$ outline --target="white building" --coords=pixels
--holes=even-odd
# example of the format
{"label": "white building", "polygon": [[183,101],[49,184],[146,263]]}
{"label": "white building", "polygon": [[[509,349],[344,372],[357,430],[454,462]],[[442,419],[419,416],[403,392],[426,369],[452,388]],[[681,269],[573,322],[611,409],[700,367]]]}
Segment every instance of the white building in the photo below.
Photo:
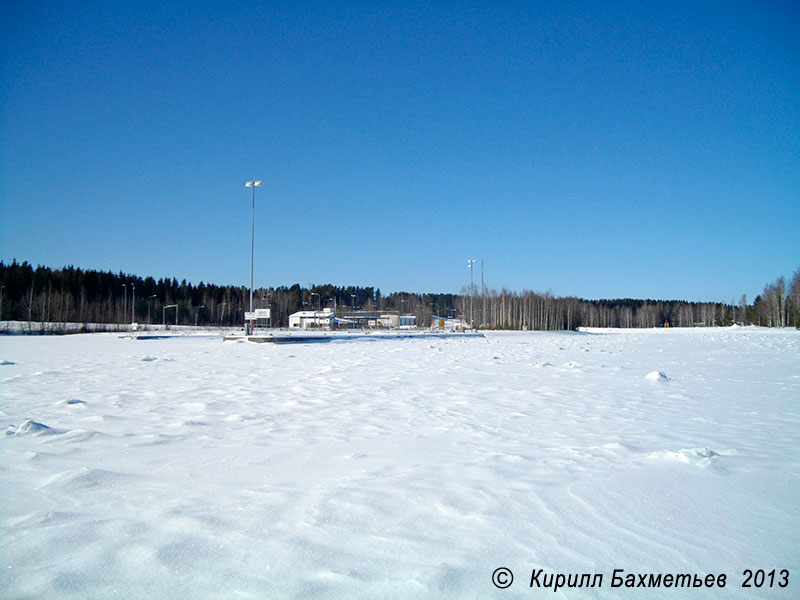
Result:
{"label": "white building", "polygon": [[416,317],[413,315],[383,314],[377,319],[376,326],[388,328],[416,328]]}
{"label": "white building", "polygon": [[290,329],[331,329],[334,322],[334,311],[330,308],[325,308],[320,311],[301,311],[294,313],[289,316],[289,325]]}
{"label": "white building", "polygon": [[464,331],[467,327],[465,321],[462,319],[456,319],[440,317],[433,317],[431,327],[432,331]]}

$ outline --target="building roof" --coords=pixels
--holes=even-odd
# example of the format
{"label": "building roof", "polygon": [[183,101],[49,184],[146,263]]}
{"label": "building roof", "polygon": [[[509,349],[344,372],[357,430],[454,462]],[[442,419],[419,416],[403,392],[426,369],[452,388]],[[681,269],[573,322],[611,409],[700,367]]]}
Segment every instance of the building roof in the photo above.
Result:
{"label": "building roof", "polygon": [[325,318],[325,319],[333,317],[333,312],[329,309],[325,309],[322,311],[299,311],[291,314],[290,317],[307,318]]}

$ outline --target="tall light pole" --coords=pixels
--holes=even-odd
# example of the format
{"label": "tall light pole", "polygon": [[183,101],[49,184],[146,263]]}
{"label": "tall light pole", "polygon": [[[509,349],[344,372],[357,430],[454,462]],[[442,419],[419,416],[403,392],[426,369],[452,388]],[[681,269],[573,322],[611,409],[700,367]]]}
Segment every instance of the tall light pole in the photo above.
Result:
{"label": "tall light pole", "polygon": [[249,311],[253,312],[253,267],[254,245],[254,217],[255,195],[255,187],[262,187],[262,182],[253,180],[245,183],[246,187],[252,188],[251,226],[251,250],[250,273],[250,283],[249,306]]}
{"label": "tall light pole", "polygon": [[152,324],[150,308],[151,306],[151,301],[152,299],[158,297],[156,296],[158,295],[154,294],[150,296],[149,296],[147,300],[148,304],[148,324]]}
{"label": "tall light pole", "polygon": [[473,284],[473,266],[476,261],[475,259],[468,259],[468,267],[470,271],[470,329],[473,325]]}
{"label": "tall light pole", "polygon": [[135,284],[131,282],[132,292],[131,314],[131,322],[132,326],[135,321],[135,315],[134,311],[135,303]]}
{"label": "tall light pole", "polygon": [[312,296],[312,308],[313,306],[313,296],[317,296],[319,300],[318,299],[319,305],[319,309],[314,312],[315,316],[314,320],[315,326],[319,327],[319,313],[321,310],[321,297],[319,293],[311,292],[310,291],[310,296]]}
{"label": "tall light pole", "polygon": [[178,306],[177,304],[173,304],[171,305],[166,305],[162,307],[162,322],[164,326],[165,324],[165,314],[167,309],[171,308],[175,308],[176,311],[175,316],[175,324],[177,327],[178,323]]}
{"label": "tall light pole", "polygon": [[221,324],[221,321],[225,314],[225,307],[226,307],[228,303],[226,302],[222,302],[219,307],[220,309],[218,313],[218,324]]}
{"label": "tall light pole", "polygon": [[486,293],[484,279],[484,259],[481,259],[481,315],[480,326],[485,328],[486,324]]}

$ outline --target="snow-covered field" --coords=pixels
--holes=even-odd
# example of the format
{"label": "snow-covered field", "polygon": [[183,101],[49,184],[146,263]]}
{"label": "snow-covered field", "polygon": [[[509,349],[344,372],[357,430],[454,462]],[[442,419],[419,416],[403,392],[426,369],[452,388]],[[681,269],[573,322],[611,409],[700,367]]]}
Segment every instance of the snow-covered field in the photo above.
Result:
{"label": "snow-covered field", "polygon": [[[295,345],[224,343],[216,336],[132,341],[113,334],[0,338],[0,458],[2,530],[0,537],[0,595],[4,598],[632,598],[800,598],[800,331],[734,328],[566,333],[488,333],[485,338],[367,340]],[[656,590],[610,588],[614,568],[630,573],[726,573],[726,589]],[[546,574],[603,573],[602,588],[553,590],[528,587],[534,568]],[[789,587],[741,589],[744,569],[789,570]],[[491,575],[500,566],[514,571],[513,586],[496,590]]]}

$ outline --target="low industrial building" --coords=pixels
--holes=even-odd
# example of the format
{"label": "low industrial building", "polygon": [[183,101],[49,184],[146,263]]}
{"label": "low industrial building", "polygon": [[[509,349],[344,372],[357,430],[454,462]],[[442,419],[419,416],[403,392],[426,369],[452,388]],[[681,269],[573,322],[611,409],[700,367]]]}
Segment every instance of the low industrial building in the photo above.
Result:
{"label": "low industrial building", "polygon": [[289,316],[289,329],[331,329],[335,321],[335,316],[332,308],[325,308],[320,311],[301,311],[294,313]]}
{"label": "low industrial building", "polygon": [[404,315],[388,313],[389,314],[381,314],[377,319],[375,324],[377,327],[390,328],[416,328],[416,316],[412,315]]}
{"label": "low industrial building", "polygon": [[412,329],[417,327],[416,316],[387,313],[382,314],[374,312],[362,311],[337,316],[332,308],[325,308],[319,311],[300,311],[289,315],[289,329],[326,329],[343,328],[394,329],[398,328],[405,329]]}

